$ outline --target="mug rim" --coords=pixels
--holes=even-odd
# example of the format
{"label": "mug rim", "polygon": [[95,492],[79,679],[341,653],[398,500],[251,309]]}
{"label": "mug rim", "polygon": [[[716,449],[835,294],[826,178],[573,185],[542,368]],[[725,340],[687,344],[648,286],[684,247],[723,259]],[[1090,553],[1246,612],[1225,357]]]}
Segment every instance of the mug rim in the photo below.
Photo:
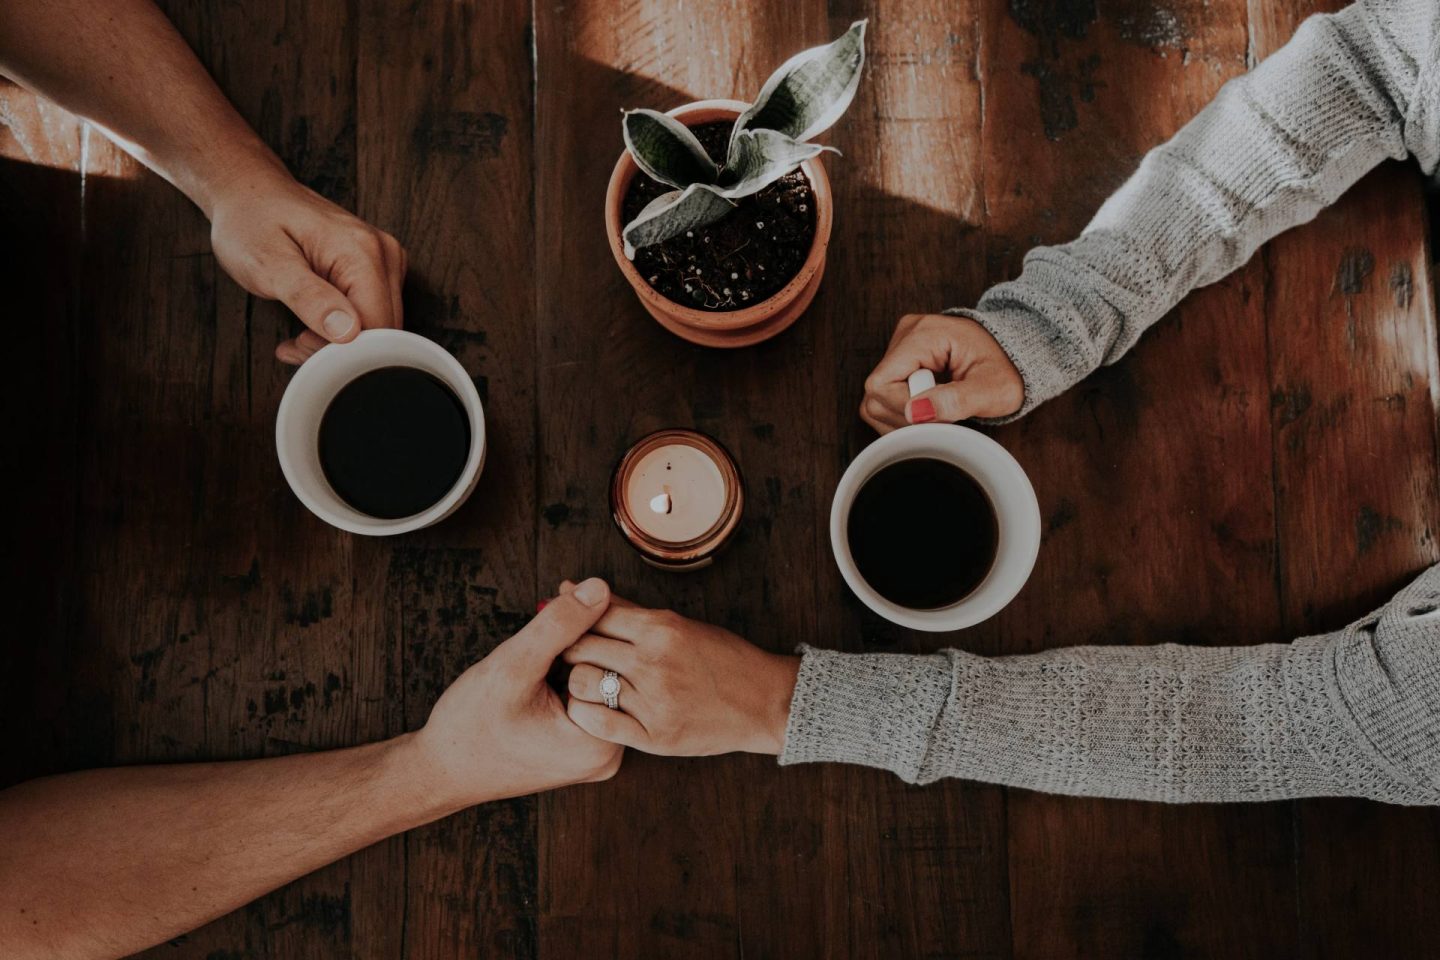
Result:
{"label": "mug rim", "polygon": [[[281,470],[291,491],[312,514],[332,526],[355,534],[376,536],[397,535],[433,525],[457,510],[474,490],[482,470],[488,445],[483,406],[473,380],[454,356],[434,341],[410,331],[391,328],[363,330],[354,340],[344,344],[330,343],[320,348],[299,367],[284,390],[276,415],[275,444]],[[348,363],[354,368],[326,402],[326,406],[342,388],[364,374],[389,366],[411,366],[400,356],[386,357],[401,345],[424,352],[448,375],[442,379],[456,394],[465,410],[471,431],[470,449],[461,475],[445,495],[424,511],[403,518],[387,519],[370,517],[347,505],[348,512],[339,511],[309,490],[301,478],[299,465],[293,463],[284,440],[286,427],[297,414],[304,384]],[[345,352],[362,341],[381,349],[379,354],[368,351],[362,357]],[[323,480],[331,498],[343,504],[344,500]]]}
{"label": "mug rim", "polygon": [[[1012,454],[992,438],[965,426],[933,423],[906,426],[876,440],[859,453],[843,473],[832,501],[830,524],[831,552],[847,586],[872,612],[897,625],[930,632],[954,631],[977,625],[1002,610],[1027,583],[1040,549],[1041,522],[1038,501],[1028,476]],[[995,511],[999,533],[996,556],[985,578],[964,597],[944,607],[928,609],[906,608],[882,596],[862,577],[850,552],[846,523],[857,492],[881,468],[910,459],[944,459],[963,470],[981,484]],[[989,461],[989,466],[978,468],[970,461],[935,455],[937,451],[951,453],[967,450]],[[996,492],[1002,486],[1020,501],[1002,511]]]}

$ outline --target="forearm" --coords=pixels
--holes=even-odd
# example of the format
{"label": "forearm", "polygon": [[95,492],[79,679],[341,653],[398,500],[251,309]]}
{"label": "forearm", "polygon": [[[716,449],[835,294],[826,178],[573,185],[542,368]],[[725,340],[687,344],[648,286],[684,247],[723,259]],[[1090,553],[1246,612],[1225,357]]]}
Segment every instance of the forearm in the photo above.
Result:
{"label": "forearm", "polygon": [[63,775],[23,784],[0,793],[0,950],[7,957],[95,957],[124,955],[202,924],[285,883],[385,837],[450,813],[459,807],[434,787],[437,779],[418,758],[411,735],[351,749],[252,761],[118,768]]}
{"label": "forearm", "polygon": [[150,0],[8,0],[0,5],[0,72],[103,128],[128,151],[179,188],[209,215],[217,192],[238,181],[282,174],[283,166],[226,99],[180,35]]}
{"label": "forearm", "polygon": [[1227,83],[1215,100],[1167,143],[1151,151],[1128,182],[1106,202],[1082,235],[1072,243],[1030,251],[1020,278],[991,288],[968,315],[986,327],[1011,357],[1026,384],[1023,413],[1127,352],[1145,330],[1195,288],[1215,281],[1244,263],[1262,243],[1288,228],[1310,219],[1384,158],[1415,154],[1427,169],[1434,169],[1440,117],[1422,101],[1436,94],[1437,16],[1433,0],[1388,0],[1384,3],[1357,4],[1336,15],[1310,18],[1290,42],[1250,73]]}
{"label": "forearm", "polygon": [[930,656],[853,655],[807,650],[796,685],[781,763],[844,761],[889,769],[912,783],[959,777],[1059,793],[1179,802],[1264,800],[1327,795],[1363,796],[1395,803],[1440,803],[1440,620],[1412,616],[1440,596],[1440,568],[1429,571],[1378,614],[1331,635],[1253,647],[1077,647],[1028,656],[989,659],[954,650]]}

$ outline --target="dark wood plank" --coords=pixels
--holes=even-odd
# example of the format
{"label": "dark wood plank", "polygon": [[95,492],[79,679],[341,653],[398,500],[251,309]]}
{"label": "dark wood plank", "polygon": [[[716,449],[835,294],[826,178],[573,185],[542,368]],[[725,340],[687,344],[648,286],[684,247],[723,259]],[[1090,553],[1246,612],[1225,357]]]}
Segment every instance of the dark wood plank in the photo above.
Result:
{"label": "dark wood plank", "polygon": [[[411,274],[406,293],[406,326],[449,348],[475,379],[486,407],[487,457],[484,475],[469,503],[439,526],[402,539],[390,555],[388,587],[398,603],[403,685],[399,692],[406,728],[419,727],[445,685],[533,616],[535,600],[534,345],[532,190],[532,91],[528,4],[517,0],[405,6],[370,0],[361,4],[358,70],[358,213],[400,237],[410,255]],[[405,891],[403,946],[405,956],[535,957],[536,953],[536,800],[523,798],[475,808],[407,835],[405,875],[385,881]]]}
{"label": "dark wood plank", "polygon": [[[166,4],[228,93],[305,181],[397,234],[411,251],[408,324],[455,351],[487,396],[492,455],[476,499],[442,527],[390,544],[329,531],[289,495],[271,453],[273,412],[289,375],[269,354],[294,323],[282,308],[246,297],[215,267],[200,214],[78,122],[11,88],[0,88],[0,265],[7,315],[34,314],[17,348],[38,359],[6,383],[8,397],[48,400],[16,442],[34,470],[32,503],[6,554],[17,618],[0,683],[3,718],[39,731],[0,764],[7,780],[99,763],[263,755],[371,740],[421,723],[444,683],[514,629],[560,577],[602,573],[637,599],[725,624],[775,650],[806,640],[845,649],[1022,652],[1079,642],[1261,642],[1341,625],[1437,558],[1434,297],[1414,175],[1389,167],[1225,282],[1190,298],[1127,358],[998,436],[1032,472],[1049,523],[1035,580],[1002,617],[956,638],[917,637],[874,620],[846,593],[830,560],[825,521],[835,480],[870,436],[853,414],[862,382],[901,312],[973,302],[986,285],[1014,274],[1030,245],[1070,238],[1145,152],[1201,107],[1224,80],[1286,39],[1310,2],[1046,4],[911,1],[895,9],[855,0],[676,8],[649,0],[535,6],[534,64],[524,3],[400,7],[364,0],[353,10],[261,0],[241,6]],[[1184,809],[1045,797],[960,782],[913,789],[878,771],[776,768],[764,757],[670,762],[632,754],[616,782],[486,807],[372,847],[152,953],[157,956],[961,956],[1415,954],[1438,934],[1430,906],[1440,894],[1440,814],[1353,802]],[[828,162],[838,204],[828,277],[808,316],[775,342],[735,354],[679,342],[645,316],[609,259],[598,211],[619,143],[617,108],[752,93],[775,63],[871,14],[871,65],[858,102],[831,138],[846,154]],[[609,525],[605,487],[613,460],[642,432],[677,423],[711,431],[735,451],[754,495],[741,538],[711,571],[665,578],[638,563]]]}
{"label": "dark wood plank", "polygon": [[[1334,630],[1384,601],[1420,570],[1440,559],[1433,532],[1440,528],[1435,437],[1435,303],[1425,239],[1420,179],[1411,171],[1390,164],[1366,179],[1308,229],[1277,239],[1270,251],[1267,314],[1271,351],[1279,539],[1285,622],[1294,635]],[[1440,895],[1440,813],[1432,809],[1396,809],[1361,801],[1305,801],[1298,807],[1299,875],[1305,951],[1312,956],[1343,954],[1416,955],[1440,933],[1440,921],[1430,907]]]}
{"label": "dark wood plank", "polygon": [[[831,28],[822,3],[695,5],[588,2],[537,7],[537,320],[541,361],[538,401],[542,516],[539,563],[542,586],[568,576],[603,574],[634,599],[730,626],[761,645],[784,650],[810,635],[818,563],[811,524],[826,491],[812,476],[816,391],[810,381],[816,326],[807,319],[771,343],[739,352],[706,351],[671,336],[644,313],[609,256],[601,218],[604,189],[621,146],[619,108],[645,106],[666,109],[701,97],[751,96],[772,69],[797,49],[826,39]],[[601,788],[563,791],[541,799],[541,954],[549,956],[806,956],[828,949],[825,917],[833,894],[822,853],[821,782],[817,771],[780,772],[769,759],[741,756],[680,763],[631,754],[617,779]],[[666,577],[642,565],[611,526],[606,498],[610,471],[628,445],[650,430],[673,425],[697,427],[716,436],[735,454],[751,494],[739,539],[708,571]]]}
{"label": "dark wood plank", "polygon": [[28,731],[26,736],[14,737],[0,753],[0,787],[55,770],[63,752],[61,731],[67,708],[65,673],[73,638],[74,510],[79,481],[76,471],[76,303],[84,124],[24,90],[0,79],[0,290],[6,291],[0,315],[8,323],[8,355],[17,360],[0,385],[0,403],[8,411],[7,462],[25,466],[10,472],[14,502],[25,506],[12,512],[6,530],[1,574],[8,625],[0,640],[0,721],[7,729]]}
{"label": "dark wood plank", "polygon": [[[1440,558],[1433,531],[1440,528],[1436,425],[1436,306],[1420,179],[1414,170],[1391,163],[1369,176],[1312,224],[1279,238],[1267,248],[1266,322],[1269,340],[1282,615],[1288,632],[1295,635],[1333,630],[1384,601],[1419,570]],[[1432,908],[1440,897],[1440,811],[1396,809],[1361,801],[1335,800],[1298,803],[1296,817],[1301,947],[1306,955],[1420,956],[1440,934],[1440,919]],[[1254,18],[1254,48],[1261,57],[1282,43],[1305,16],[1344,4],[1290,0],[1266,5]]]}
{"label": "dark wood plank", "polygon": [[[358,591],[350,539],[315,522],[286,490],[273,456],[273,413],[289,374],[271,357],[274,344],[293,329],[282,307],[254,302],[224,277],[209,252],[207,224],[183,197],[127,160],[116,177],[90,176],[86,189],[82,316],[80,426],[79,569],[77,694],[103,747],[92,756],[71,752],[66,765],[254,756],[343,745],[379,738],[391,728],[384,693],[390,668],[378,607],[384,593]],[[354,203],[354,33],[343,11],[258,3],[239,8],[172,4],[168,12],[240,108],[305,181],[345,205]],[[379,846],[357,860],[370,874],[341,862],[176,941],[180,954],[328,956],[371,950],[374,915],[397,925],[401,906],[384,876],[400,867],[398,842]],[[353,946],[358,930],[368,946]]]}
{"label": "dark wood plank", "polygon": [[[813,522],[821,590],[814,643],[853,651],[929,652],[957,643],[986,653],[1000,650],[994,630],[951,636],[907,632],[873,616],[848,592],[831,557],[828,532],[830,498],[846,465],[875,435],[856,415],[863,384],[903,314],[973,301],[985,283],[982,85],[987,82],[981,3],[911,3],[898,10],[880,3],[832,3],[832,34],[860,17],[870,17],[868,69],[856,102],[833,136],[844,155],[830,164],[837,208],[826,286],[807,319],[817,336],[813,381],[822,400],[819,443],[812,453],[818,494]],[[1010,947],[1004,796],[998,787],[949,781],[917,789],[880,770],[838,767],[826,770],[826,866],[833,894],[827,924],[833,956],[1008,956]]]}
{"label": "dark wood plank", "polygon": [[[990,625],[1007,653],[1081,644],[1182,642],[1226,644],[1274,641],[1281,636],[1274,577],[1274,519],[1269,496],[1271,465],[1263,313],[1263,272],[1254,265],[1191,297],[1118,364],[1100,371],[1020,423],[995,432],[1030,471],[1048,523],[1034,577],[1017,601]],[[1030,246],[1071,239],[1145,154],[1207,103],[1224,80],[1246,69],[1245,5],[1239,1],[1151,8],[1148,4],[987,6],[985,132],[988,281],[1014,276]],[[1011,791],[1008,805],[1012,923],[1017,956],[1287,955],[1296,938],[1289,809],[1285,807],[1175,807],[1063,798]],[[1238,914],[1229,904],[1234,890],[1245,889],[1250,902]]]}

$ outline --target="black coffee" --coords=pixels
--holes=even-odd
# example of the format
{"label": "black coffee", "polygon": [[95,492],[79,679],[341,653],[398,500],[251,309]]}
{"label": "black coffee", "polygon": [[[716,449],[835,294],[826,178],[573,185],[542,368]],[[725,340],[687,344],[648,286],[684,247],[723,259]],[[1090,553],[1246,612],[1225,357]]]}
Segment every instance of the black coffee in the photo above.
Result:
{"label": "black coffee", "polygon": [[998,529],[994,508],[980,484],[963,470],[945,461],[922,458],[901,461],[880,469],[861,487],[850,510],[847,532],[850,551],[861,576],[877,592],[895,604],[913,609],[937,609],[953,604],[971,593],[986,577],[997,555]]}
{"label": "black coffee", "polygon": [[398,366],[373,370],[355,379],[337,393],[324,414],[319,431],[319,458],[324,474],[337,495],[360,512],[379,519],[398,519],[422,512],[443,498],[461,477],[470,451],[470,426],[462,402],[450,388],[434,376],[414,368]]}

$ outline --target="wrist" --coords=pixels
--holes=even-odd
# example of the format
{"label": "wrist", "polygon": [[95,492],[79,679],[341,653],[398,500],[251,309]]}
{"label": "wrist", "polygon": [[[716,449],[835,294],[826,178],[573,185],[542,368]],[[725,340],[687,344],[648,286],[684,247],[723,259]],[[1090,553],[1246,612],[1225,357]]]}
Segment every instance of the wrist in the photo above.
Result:
{"label": "wrist", "polygon": [[282,162],[266,145],[251,134],[235,144],[224,149],[222,159],[205,156],[183,175],[177,176],[176,184],[201,210],[209,220],[214,220],[216,208],[233,199],[245,199],[293,188],[297,183]]}
{"label": "wrist", "polygon": [[783,750],[791,703],[800,665],[800,657],[791,655],[766,654],[765,668],[757,674],[762,698],[755,716],[758,722],[746,751],[778,756]]}
{"label": "wrist", "polygon": [[465,796],[459,786],[457,777],[436,754],[422,731],[402,734],[384,743],[387,750],[384,778],[387,784],[386,793],[410,822],[401,829],[406,829],[441,818],[487,799]]}

